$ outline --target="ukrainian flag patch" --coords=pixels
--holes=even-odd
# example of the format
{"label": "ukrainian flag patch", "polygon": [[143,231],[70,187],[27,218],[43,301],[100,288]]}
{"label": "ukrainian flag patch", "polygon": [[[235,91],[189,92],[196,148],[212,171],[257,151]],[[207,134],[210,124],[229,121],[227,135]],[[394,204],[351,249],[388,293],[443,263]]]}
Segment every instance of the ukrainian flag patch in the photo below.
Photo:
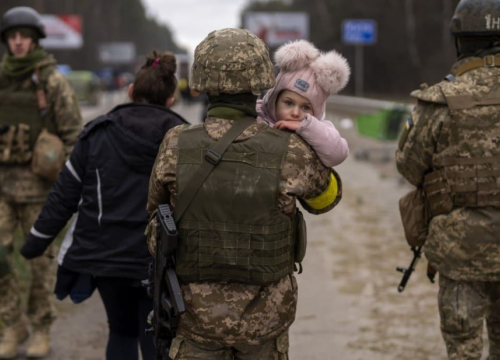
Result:
{"label": "ukrainian flag patch", "polygon": [[409,130],[413,127],[413,123],[411,118],[408,118],[406,122],[406,126],[405,124],[406,130],[410,131]]}

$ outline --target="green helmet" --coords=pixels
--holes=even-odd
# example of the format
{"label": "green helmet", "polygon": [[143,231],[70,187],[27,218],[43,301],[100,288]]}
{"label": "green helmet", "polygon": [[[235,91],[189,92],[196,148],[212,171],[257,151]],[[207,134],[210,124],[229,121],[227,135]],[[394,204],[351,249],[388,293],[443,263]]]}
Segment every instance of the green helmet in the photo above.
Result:
{"label": "green helmet", "polygon": [[250,92],[256,95],[260,94],[261,90],[269,89],[275,85],[275,77],[267,46],[255,35],[244,29],[232,29],[228,28],[211,32],[196,48],[189,79],[189,87],[194,91],[206,93],[210,95],[246,93]]}
{"label": "green helmet", "polygon": [[2,42],[6,43],[6,35],[8,31],[14,28],[23,27],[28,27],[34,29],[37,35],[37,40],[46,37],[45,28],[42,22],[40,14],[32,8],[23,6],[15,7],[9,10],[4,14],[2,18],[0,34]]}
{"label": "green helmet", "polygon": [[500,0],[461,0],[456,9],[450,25],[450,31],[455,36],[483,36],[500,35]]}

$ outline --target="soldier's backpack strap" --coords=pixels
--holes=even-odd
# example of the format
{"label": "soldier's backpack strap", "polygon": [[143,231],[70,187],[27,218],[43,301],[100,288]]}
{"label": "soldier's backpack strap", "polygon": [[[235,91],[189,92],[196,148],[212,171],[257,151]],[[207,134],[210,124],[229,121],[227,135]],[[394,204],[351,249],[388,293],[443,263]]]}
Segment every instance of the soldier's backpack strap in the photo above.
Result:
{"label": "soldier's backpack strap", "polygon": [[47,68],[54,63],[49,59],[40,62],[37,64],[32,74],[31,79],[35,86],[36,90],[36,94],[39,110],[42,117],[46,114],[48,105],[45,92],[47,84],[46,85],[47,79],[47,75],[45,70],[43,74],[41,68]]}
{"label": "soldier's backpack strap", "polygon": [[491,55],[487,55],[486,57],[480,58],[467,62],[454,71],[454,76],[458,76],[462,75],[467,72],[481,67],[500,67],[500,56]]}
{"label": "soldier's backpack strap", "polygon": [[49,105],[47,99],[47,85],[48,79],[53,72],[56,68],[52,60],[48,59],[38,63],[35,68],[31,76],[31,80],[35,87],[35,92],[39,110],[40,117],[42,118],[42,126],[46,128],[50,132],[54,134],[58,134],[58,126],[55,117],[47,118],[45,115],[47,114]]}
{"label": "soldier's backpack strap", "polygon": [[179,196],[179,200],[174,212],[175,221],[178,223],[194,198],[202,185],[215,166],[217,166],[221,160],[222,156],[227,149],[239,135],[251,125],[255,123],[255,119],[249,116],[245,116],[235,122],[233,126],[219,139],[213,148],[207,150],[206,154],[204,156],[204,160],[198,170],[189,181],[184,191]]}
{"label": "soldier's backpack strap", "polygon": [[40,68],[41,67],[37,66],[34,71],[32,75],[32,80],[35,85],[36,89],[35,93],[37,98],[38,106],[40,113],[41,117],[43,118],[47,111],[47,98],[46,100],[44,85],[40,79]]}

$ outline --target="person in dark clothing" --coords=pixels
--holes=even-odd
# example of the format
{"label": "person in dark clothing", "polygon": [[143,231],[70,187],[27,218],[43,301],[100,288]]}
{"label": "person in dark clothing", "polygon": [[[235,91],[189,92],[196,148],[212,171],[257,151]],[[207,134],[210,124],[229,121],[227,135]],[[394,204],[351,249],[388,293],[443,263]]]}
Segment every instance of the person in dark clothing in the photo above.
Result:
{"label": "person in dark clothing", "polygon": [[149,217],[145,207],[147,201],[149,177],[160,145],[167,131],[175,126],[187,123],[183,118],[168,108],[172,105],[176,81],[175,77],[176,65],[174,54],[168,53],[160,54],[155,51],[150,55],[129,89],[129,96],[133,102],[117,106],[108,114],[101,116],[87,124],[79,136],[79,141],[52,189],[50,195],[21,250],[21,254],[28,259],[40,256],[75,213],[61,246],[58,258],[59,268],[55,294],[60,300],[69,294],[74,302],[80,302],[90,296],[94,288],[98,289],[107,313],[110,332],[106,353],[106,360],[138,360],[138,343],[144,360],[154,359],[155,353],[152,337],[144,335],[147,316],[154,306],[140,282],[148,277],[148,265],[152,260],[146,244],[144,233]]}

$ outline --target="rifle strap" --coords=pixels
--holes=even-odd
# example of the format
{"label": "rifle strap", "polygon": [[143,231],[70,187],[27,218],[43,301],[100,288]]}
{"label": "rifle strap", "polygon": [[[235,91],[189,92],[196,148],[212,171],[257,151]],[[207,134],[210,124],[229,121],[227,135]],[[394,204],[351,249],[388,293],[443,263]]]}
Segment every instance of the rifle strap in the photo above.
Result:
{"label": "rifle strap", "polygon": [[234,140],[250,126],[255,123],[255,118],[249,116],[245,116],[235,122],[233,126],[219,139],[213,148],[207,150],[204,156],[204,160],[198,170],[191,179],[183,192],[179,196],[178,204],[174,210],[174,218],[177,224],[189,206],[206,179],[214,168],[221,160],[224,153]]}

